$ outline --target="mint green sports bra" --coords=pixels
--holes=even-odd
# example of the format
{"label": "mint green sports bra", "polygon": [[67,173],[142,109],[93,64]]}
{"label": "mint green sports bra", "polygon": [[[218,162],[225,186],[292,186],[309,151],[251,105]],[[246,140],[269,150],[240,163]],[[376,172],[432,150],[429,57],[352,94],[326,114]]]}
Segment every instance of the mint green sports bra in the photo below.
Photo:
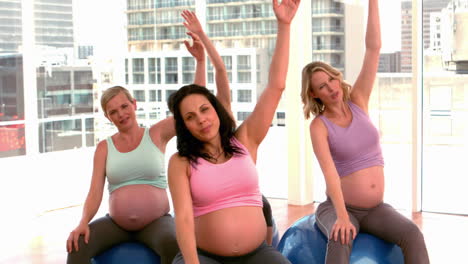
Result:
{"label": "mint green sports bra", "polygon": [[141,141],[137,148],[129,152],[123,153],[117,150],[113,142],[111,136],[107,138],[108,153],[106,163],[106,175],[108,182],[108,189],[110,193],[123,186],[139,184],[148,184],[163,189],[167,188],[167,184],[164,153],[161,152],[157,146],[153,143],[149,134],[149,129],[145,127],[145,131]]}

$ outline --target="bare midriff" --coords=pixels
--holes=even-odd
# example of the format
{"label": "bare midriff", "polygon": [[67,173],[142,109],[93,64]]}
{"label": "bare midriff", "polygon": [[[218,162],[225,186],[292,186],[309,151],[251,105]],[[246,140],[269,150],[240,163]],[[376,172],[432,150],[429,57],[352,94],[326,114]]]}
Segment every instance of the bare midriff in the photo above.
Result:
{"label": "bare midriff", "polygon": [[265,239],[266,235],[266,225],[261,206],[257,207],[243,206],[223,209],[204,215],[195,218],[195,230],[197,246],[201,249],[220,256],[237,256],[244,255],[258,248]]}
{"label": "bare midriff", "polygon": [[139,184],[137,185],[129,185],[119,188],[111,193],[109,199],[109,207],[110,215],[115,222],[121,227],[130,231],[140,230],[148,224],[169,212],[169,203],[166,190],[149,185],[143,184]]}
{"label": "bare midriff", "polygon": [[382,166],[374,166],[364,169],[363,169],[341,178],[341,186],[344,200],[347,205],[363,208],[371,208],[376,206],[383,201],[384,189],[384,172]]}

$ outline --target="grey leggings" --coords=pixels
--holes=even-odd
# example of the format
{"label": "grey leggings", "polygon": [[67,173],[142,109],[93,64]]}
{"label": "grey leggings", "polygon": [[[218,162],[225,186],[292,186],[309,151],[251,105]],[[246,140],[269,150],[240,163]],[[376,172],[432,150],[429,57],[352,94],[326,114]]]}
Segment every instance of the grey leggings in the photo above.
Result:
{"label": "grey leggings", "polygon": [[[230,257],[220,256],[210,253],[200,249],[197,249],[198,253],[198,257],[201,264],[257,264],[261,263],[276,264],[291,264],[291,262],[287,259],[278,251],[271,246],[267,245],[264,241],[258,248],[251,252],[245,255],[241,256]],[[181,253],[178,253],[173,262],[173,264],[184,264],[185,262]]]}
{"label": "grey leggings", "polygon": [[[410,220],[399,213],[391,206],[385,203],[382,203],[377,206],[369,209],[346,206],[350,220],[355,227],[357,232],[361,231],[367,233],[374,235],[388,242],[396,244],[401,248],[404,256],[405,263],[416,264],[425,264],[429,263],[429,259],[425,243],[424,238],[418,227]],[[328,199],[319,205],[316,212],[316,222],[319,228],[328,239],[326,259],[326,263],[340,264],[349,262],[353,241],[346,245],[342,245],[339,239],[337,242],[330,238],[330,234],[337,217],[334,207],[330,199]]]}
{"label": "grey leggings", "polygon": [[175,235],[175,227],[173,218],[167,214],[155,220],[139,231],[128,231],[121,228],[113,221],[109,215],[100,218],[95,220],[90,223],[90,235],[88,244],[84,244],[84,237],[80,235],[79,242],[79,251],[73,251],[67,255],[67,264],[76,264],[91,263],[91,259],[108,249],[120,243],[132,241],[141,242],[156,252],[161,258],[161,264],[167,264],[172,263],[173,258],[179,251]]}

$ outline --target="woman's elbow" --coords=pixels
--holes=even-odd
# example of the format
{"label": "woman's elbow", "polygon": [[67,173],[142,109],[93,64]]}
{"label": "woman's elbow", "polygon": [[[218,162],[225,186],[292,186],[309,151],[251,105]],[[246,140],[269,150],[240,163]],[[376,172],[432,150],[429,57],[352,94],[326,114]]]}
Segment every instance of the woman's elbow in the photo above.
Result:
{"label": "woman's elbow", "polygon": [[382,41],[380,40],[373,40],[366,43],[366,49],[373,52],[380,52],[382,45]]}
{"label": "woman's elbow", "polygon": [[269,88],[273,90],[281,92],[281,93],[285,90],[286,86],[285,81],[275,80],[270,80],[269,83],[268,88]]}

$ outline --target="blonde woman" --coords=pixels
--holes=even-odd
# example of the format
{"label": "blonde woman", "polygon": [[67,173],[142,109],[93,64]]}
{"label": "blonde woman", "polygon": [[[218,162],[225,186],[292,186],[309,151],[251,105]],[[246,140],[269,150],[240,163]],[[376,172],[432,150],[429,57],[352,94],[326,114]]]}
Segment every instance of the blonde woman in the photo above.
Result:
{"label": "blonde woman", "polygon": [[406,263],[416,264],[429,263],[427,251],[422,233],[413,222],[397,212],[394,208],[383,202],[384,190],[384,161],[379,140],[379,134],[368,116],[368,104],[377,72],[381,42],[378,6],[378,0],[369,0],[365,55],[361,71],[353,87],[345,82],[340,72],[324,62],[314,62],[304,67],[302,74],[302,89],[301,93],[305,117],[315,116],[310,125],[310,133],[314,151],[325,177],[327,200],[319,205],[316,212],[316,220],[320,229],[328,238],[326,262],[335,264],[348,263],[355,237],[360,231],[372,234],[389,242],[395,243],[401,247]]}
{"label": "blonde woman", "polygon": [[[95,151],[93,173],[89,192],[84,205],[82,217],[77,227],[71,232],[67,241],[68,263],[91,263],[91,258],[120,243],[128,241],[137,241],[146,245],[157,253],[161,258],[161,263],[170,264],[179,250],[176,239],[174,221],[168,213],[170,209],[167,191],[167,184],[164,153],[168,142],[175,135],[174,120],[171,116],[153,125],[148,129],[140,127],[137,122],[135,112],[137,108],[136,101],[126,88],[116,86],[106,90],[101,97],[101,105],[105,115],[117,128],[117,133],[98,144]],[[197,65],[194,84],[205,85],[205,70],[206,66],[205,49],[197,35],[188,34],[193,40],[193,44],[185,43],[187,49],[197,61]],[[109,214],[90,222],[97,212],[101,202],[106,178],[108,182],[110,195],[109,200]],[[229,101],[230,95],[229,86],[220,86],[217,97],[221,101]],[[219,56],[214,49],[207,50],[209,57]],[[221,67],[217,61],[212,60],[215,68]]]}

